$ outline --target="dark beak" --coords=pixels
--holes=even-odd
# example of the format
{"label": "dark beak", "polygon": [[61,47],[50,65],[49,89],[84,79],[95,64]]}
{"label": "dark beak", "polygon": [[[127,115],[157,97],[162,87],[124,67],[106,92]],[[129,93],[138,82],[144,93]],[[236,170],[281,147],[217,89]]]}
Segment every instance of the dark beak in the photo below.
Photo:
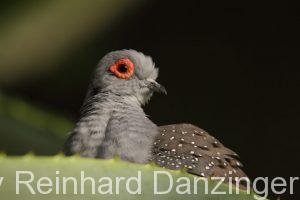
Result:
{"label": "dark beak", "polygon": [[167,93],[166,88],[160,84],[156,82],[156,81],[152,79],[148,79],[149,85],[148,83],[148,88],[153,91],[156,92],[161,93],[166,95]]}

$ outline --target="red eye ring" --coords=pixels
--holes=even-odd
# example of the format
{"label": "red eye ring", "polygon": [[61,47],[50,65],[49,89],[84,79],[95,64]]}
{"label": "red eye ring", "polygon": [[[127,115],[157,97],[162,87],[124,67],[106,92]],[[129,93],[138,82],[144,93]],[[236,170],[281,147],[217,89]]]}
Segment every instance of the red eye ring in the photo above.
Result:
{"label": "red eye ring", "polygon": [[109,71],[116,75],[118,78],[127,79],[131,77],[134,72],[134,65],[131,61],[130,59],[124,58],[122,59],[117,60],[114,64],[109,67]]}

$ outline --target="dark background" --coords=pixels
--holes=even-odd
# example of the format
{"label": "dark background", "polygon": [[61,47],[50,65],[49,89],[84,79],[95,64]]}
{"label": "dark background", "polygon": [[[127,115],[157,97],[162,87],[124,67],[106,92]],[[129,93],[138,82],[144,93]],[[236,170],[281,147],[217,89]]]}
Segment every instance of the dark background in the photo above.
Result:
{"label": "dark background", "polygon": [[[60,112],[75,123],[78,118],[79,110],[92,72],[99,59],[106,53],[112,50],[130,48],[138,50],[152,56],[160,72],[158,81],[168,89],[168,96],[155,95],[145,109],[155,123],[160,125],[181,122],[190,122],[205,129],[240,155],[246,171],[251,178],[260,176],[273,178],[279,176],[287,178],[299,175],[299,132],[298,125],[300,121],[299,96],[300,76],[299,78],[300,22],[299,7],[285,2],[247,3],[235,2],[231,4],[227,2],[181,1],[157,1],[148,2],[128,11],[121,17],[114,21],[114,25],[107,28],[105,33],[92,36],[87,40],[74,48],[55,64],[55,69],[13,82],[3,84],[1,88],[5,94],[21,98],[40,106]],[[294,199],[300,198],[299,184],[296,184]]]}

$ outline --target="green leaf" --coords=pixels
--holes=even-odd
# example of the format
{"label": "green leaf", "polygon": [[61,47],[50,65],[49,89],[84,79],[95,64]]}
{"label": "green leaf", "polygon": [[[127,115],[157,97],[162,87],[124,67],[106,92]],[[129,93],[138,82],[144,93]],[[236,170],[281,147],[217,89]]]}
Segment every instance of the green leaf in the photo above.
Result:
{"label": "green leaf", "polygon": [[62,145],[65,137],[72,127],[72,125],[69,121],[57,114],[43,111],[21,100],[4,96],[0,92],[0,138],[1,136],[0,145],[0,151],[4,151],[9,154],[24,154],[31,151],[44,155],[53,155],[60,151]]}
{"label": "green leaf", "polygon": [[[118,159],[105,160],[97,159],[81,158],[77,156],[69,157],[65,157],[61,155],[50,157],[37,157],[30,155],[19,157],[7,157],[3,154],[0,158],[0,177],[3,176],[4,180],[0,190],[1,199],[24,199],[28,200],[33,199],[42,199],[47,200],[53,199],[57,200],[80,199],[148,199],[191,199],[214,200],[246,200],[254,199],[253,193],[248,194],[243,189],[238,196],[233,189],[233,194],[219,195],[213,195],[205,194],[204,189],[205,186],[204,181],[199,181],[196,185],[198,189],[194,190],[193,180],[194,176],[181,171],[176,171],[168,170],[149,164],[144,165],[125,162]],[[154,171],[165,172],[170,174],[174,183],[172,189],[169,194],[154,195]],[[20,194],[16,195],[16,171],[30,171],[34,176],[33,182],[29,183],[33,190],[37,194],[32,194],[26,185],[20,183]],[[138,177],[138,170],[141,174],[141,194],[130,194],[126,188],[126,183],[129,177]],[[190,189],[192,194],[177,194],[176,187],[184,182],[176,182],[181,177],[186,177],[191,181],[191,185]],[[102,184],[109,183],[106,181],[98,182],[101,177],[109,177],[112,181],[112,190],[113,194],[102,194],[98,192],[98,187]],[[48,194],[41,194],[38,190],[37,183],[41,177],[48,177],[52,183],[52,187],[42,187],[42,192],[52,188],[52,191]],[[160,191],[168,189],[170,182],[170,178],[166,175],[158,175],[157,187]],[[81,194],[81,174],[83,170],[85,177],[90,177],[94,179],[95,183],[95,194],[93,194],[91,181],[86,181],[84,185],[85,194]],[[63,194],[63,177],[74,177],[77,182],[77,190],[78,194],[74,194],[74,182],[68,182],[66,185],[66,194]],[[125,177],[125,180],[120,181],[120,194],[116,195],[116,177]],[[19,175],[19,181],[28,181],[31,175],[23,173]],[[229,189],[228,185],[222,184],[217,191],[224,191],[228,193]],[[131,190],[137,190],[137,184],[133,180],[130,185]],[[216,184],[216,182],[209,180],[209,192]],[[108,188],[102,188],[104,193]],[[59,190],[55,189],[59,183]],[[193,194],[196,190],[198,194]]]}

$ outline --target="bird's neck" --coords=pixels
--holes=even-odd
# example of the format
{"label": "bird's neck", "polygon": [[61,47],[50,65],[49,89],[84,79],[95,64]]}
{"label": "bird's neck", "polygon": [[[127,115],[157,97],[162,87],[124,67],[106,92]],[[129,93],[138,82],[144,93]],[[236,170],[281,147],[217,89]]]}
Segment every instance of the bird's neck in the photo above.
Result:
{"label": "bird's neck", "polygon": [[92,114],[94,113],[90,111],[96,111],[96,110],[100,111],[104,109],[113,110],[114,110],[122,105],[126,107],[133,107],[138,108],[143,112],[142,107],[141,109],[141,104],[137,97],[128,95],[120,95],[116,93],[110,92],[104,90],[97,93],[98,94],[92,96],[88,96],[85,100],[83,105],[81,109],[83,117],[87,115],[85,114]]}

